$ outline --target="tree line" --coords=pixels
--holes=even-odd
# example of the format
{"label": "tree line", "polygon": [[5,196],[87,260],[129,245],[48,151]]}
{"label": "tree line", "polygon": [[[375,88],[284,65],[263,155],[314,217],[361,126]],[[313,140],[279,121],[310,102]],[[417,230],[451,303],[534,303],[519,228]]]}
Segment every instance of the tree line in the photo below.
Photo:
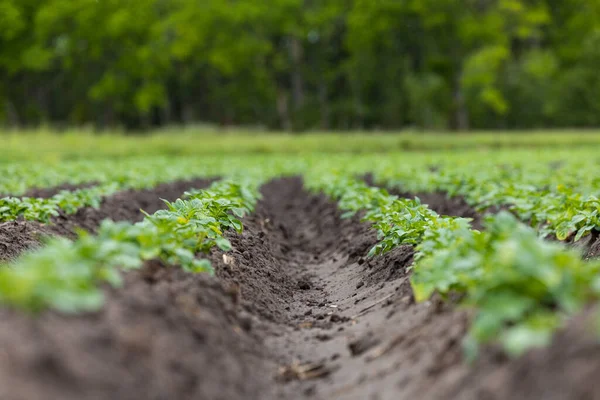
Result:
{"label": "tree line", "polygon": [[226,125],[256,125],[282,130],[332,129],[398,129],[411,126],[427,129],[516,129],[552,127],[587,127],[600,126],[600,0],[146,0],[0,0],[0,124],[15,126],[43,124],[93,124],[102,128],[121,126],[136,128],[185,123],[205,122]]}

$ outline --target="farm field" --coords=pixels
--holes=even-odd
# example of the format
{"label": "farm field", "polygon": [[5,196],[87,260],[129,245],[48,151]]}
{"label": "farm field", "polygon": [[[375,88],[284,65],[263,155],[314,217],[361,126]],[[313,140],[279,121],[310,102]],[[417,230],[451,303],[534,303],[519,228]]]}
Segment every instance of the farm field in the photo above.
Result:
{"label": "farm field", "polygon": [[383,135],[320,136],[315,134],[279,139],[246,133],[210,135],[206,142],[190,133],[169,135],[164,132],[145,138],[31,132],[28,136],[4,134],[0,177],[0,400],[76,399],[600,399],[600,310],[596,307],[600,292],[600,138],[592,133],[515,136]]}

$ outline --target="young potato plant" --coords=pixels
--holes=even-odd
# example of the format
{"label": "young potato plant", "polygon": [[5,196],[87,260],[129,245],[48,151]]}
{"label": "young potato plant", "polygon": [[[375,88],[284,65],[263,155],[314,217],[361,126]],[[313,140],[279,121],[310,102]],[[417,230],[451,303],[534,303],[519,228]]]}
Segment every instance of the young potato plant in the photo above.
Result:
{"label": "young potato plant", "polygon": [[116,192],[120,188],[114,183],[85,189],[81,189],[73,191],[61,191],[53,197],[47,198],[17,198],[11,197],[0,199],[0,222],[4,222],[16,219],[20,217],[26,220],[33,220],[45,223],[50,222],[51,218],[59,215],[59,211],[62,210],[67,214],[72,214],[76,213],[78,209],[85,207],[92,207],[96,208],[100,206],[102,198]]}
{"label": "young potato plant", "polygon": [[78,312],[98,309],[103,303],[100,284],[104,282],[118,286],[121,281],[120,271],[140,267],[145,260],[158,259],[169,265],[176,265],[190,272],[212,272],[211,263],[200,256],[216,246],[226,251],[231,249],[231,245],[224,235],[225,230],[232,229],[241,232],[243,228],[240,218],[253,211],[258,197],[259,179],[249,179],[245,182],[223,181],[217,182],[208,189],[188,193],[187,198],[167,203],[168,208],[146,216],[144,220],[135,224],[105,220],[101,225],[96,237],[82,232],[74,242],[63,239],[52,239],[43,249],[24,255],[12,265],[0,266],[0,302],[36,312],[49,307],[64,312]]}
{"label": "young potato plant", "polygon": [[482,232],[463,229],[454,231],[453,239],[440,246],[438,238],[427,235],[422,243],[417,246],[419,256],[411,280],[417,300],[426,300],[435,292],[445,295],[452,293],[462,294],[466,305],[473,307],[477,311],[467,342],[467,349],[472,356],[477,348],[474,344],[499,340],[509,354],[517,355],[533,346],[542,346],[548,344],[555,329],[561,326],[565,316],[572,315],[596,297],[592,283],[600,271],[600,262],[584,262],[578,252],[569,250],[559,244],[540,240],[535,231],[521,223],[509,212],[502,212],[495,216],[489,216]]}
{"label": "young potato plant", "polygon": [[[122,187],[151,187],[158,181],[162,182],[177,179],[184,179],[195,176],[206,176],[207,170],[220,165],[220,161],[215,157],[206,156],[201,159],[194,157],[183,157],[156,156],[152,157],[132,157],[109,159],[97,159],[63,160],[59,162],[55,160],[47,160],[43,162],[11,163],[4,165],[0,165],[0,195],[17,197],[21,196],[31,188],[46,188],[55,187],[66,183],[75,185],[84,184],[92,184],[100,185],[115,183]],[[195,170],[195,175],[189,172]]]}
{"label": "young potato plant", "polygon": [[462,196],[474,207],[481,211],[491,207],[506,208],[524,222],[535,228],[542,237],[553,236],[562,241],[569,239],[577,241],[594,231],[600,231],[600,179],[594,178],[598,163],[586,161],[573,161],[558,163],[507,159],[505,164],[499,164],[496,159],[491,161],[479,159],[475,156],[469,163],[457,163],[439,162],[434,169],[423,166],[399,166],[382,162],[375,174],[377,182],[385,186],[401,188],[405,191],[422,192],[444,192],[450,196]]}
{"label": "young potato plant", "polygon": [[331,175],[309,176],[309,186],[314,190],[322,190],[328,195],[338,201],[339,207],[350,215],[364,209],[364,220],[370,221],[378,231],[380,242],[369,252],[370,256],[386,253],[397,246],[405,244],[417,245],[411,282],[416,302],[427,301],[435,292],[447,298],[450,294],[459,294],[463,304],[475,309],[475,318],[465,342],[468,357],[473,357],[481,343],[499,342],[510,355],[519,355],[531,347],[545,345],[567,316],[571,315],[596,298],[599,279],[600,262],[584,262],[579,253],[567,249],[561,244],[542,241],[534,230],[520,222],[510,213],[504,212],[488,217],[484,232],[471,229],[469,219],[440,216],[416,200],[406,200],[391,196],[383,189],[369,187],[361,181],[346,175]]}
{"label": "young potato plant", "polygon": [[58,216],[57,207],[46,199],[12,198],[6,198],[0,199],[0,222],[4,222],[16,219],[19,215],[25,218],[30,217],[29,219],[36,219],[43,222],[49,221],[54,216]]}
{"label": "young potato plant", "polygon": [[[65,163],[72,168],[72,175],[78,175],[77,168],[82,167],[85,177],[94,178],[95,186],[69,191],[62,191],[49,198],[0,197],[0,223],[18,219],[34,220],[48,224],[53,217],[61,213],[72,214],[84,207],[99,207],[104,197],[123,190],[153,188],[159,184],[202,177],[231,177],[239,175],[242,181],[252,176],[264,176],[295,175],[307,167],[307,161],[301,158],[295,160],[288,157],[250,155],[242,157],[221,157],[217,156],[193,157],[180,157],[136,158],[106,162],[91,161],[87,164],[83,162]],[[17,176],[25,175],[30,178],[27,182],[35,182],[40,187],[44,187],[51,182],[58,185],[67,181],[67,170],[61,166],[38,166],[34,168],[27,168]],[[1,191],[3,186],[9,189],[16,186],[13,176],[0,176],[0,189],[0,193],[12,193]],[[38,173],[44,178],[29,177],[29,174]],[[80,183],[84,178],[80,178],[69,180]],[[59,172],[54,176],[51,171],[56,168]],[[94,172],[96,167],[101,170]],[[6,169],[12,171],[14,167]]]}
{"label": "young potato plant", "polygon": [[47,223],[61,212],[73,214],[83,207],[100,207],[103,198],[122,190],[131,189],[151,188],[161,183],[202,176],[210,176],[212,171],[217,175],[225,175],[229,167],[223,164],[221,159],[207,157],[200,161],[195,158],[181,158],[159,157],[153,159],[137,158],[109,161],[75,161],[57,165],[48,166],[43,164],[31,166],[7,166],[4,170],[16,173],[12,175],[4,175],[0,181],[0,193],[18,194],[25,191],[27,187],[46,187],[67,182],[76,184],[94,182],[92,187],[73,190],[63,190],[49,198],[9,197],[0,198],[0,222],[15,220],[19,218]]}

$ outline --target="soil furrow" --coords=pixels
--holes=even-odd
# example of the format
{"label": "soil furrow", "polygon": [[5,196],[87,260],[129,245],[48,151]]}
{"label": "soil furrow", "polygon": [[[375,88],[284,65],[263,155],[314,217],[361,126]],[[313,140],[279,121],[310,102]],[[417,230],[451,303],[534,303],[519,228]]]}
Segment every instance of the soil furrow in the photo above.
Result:
{"label": "soil furrow", "polygon": [[44,188],[40,188],[36,187],[28,189],[24,194],[16,197],[46,198],[52,197],[62,191],[75,191],[75,190],[91,188],[98,185],[98,182],[85,182],[87,183],[75,184],[71,184],[67,183],[52,187]]}
{"label": "soil furrow", "polygon": [[49,198],[54,196],[62,191],[74,191],[80,189],[90,188],[98,185],[98,182],[86,182],[88,183],[74,184],[66,183],[55,186],[49,187],[32,187],[28,189],[23,193],[18,195],[10,194],[0,194],[0,198],[9,197],[13,197],[22,198],[26,197],[33,198]]}
{"label": "soil furrow", "polygon": [[140,271],[128,273],[124,289],[106,289],[107,306],[99,313],[70,317],[48,312],[37,318],[0,308],[0,350],[0,400],[75,399],[139,399],[395,399],[596,399],[600,393],[596,377],[600,370],[600,346],[584,328],[583,318],[579,318],[548,347],[511,362],[489,347],[474,366],[463,362],[461,343],[470,318],[468,313],[436,299],[415,305],[408,279],[413,250],[410,246],[400,247],[384,256],[366,260],[365,255],[377,239],[373,230],[357,218],[341,219],[335,204],[321,196],[313,196],[305,191],[299,178],[274,180],[263,187],[263,198],[254,214],[244,219],[245,232],[228,234],[234,249],[225,254],[215,249],[210,256],[217,273],[215,277],[189,274],[151,261]]}
{"label": "soil furrow", "polygon": [[[384,256],[369,260],[364,257],[376,240],[374,232],[357,218],[342,220],[336,206],[322,196],[313,196],[305,192],[299,179],[273,181],[263,189],[265,197],[242,237],[233,235],[234,252],[217,263],[219,278],[233,287],[248,314],[264,323],[255,325],[269,355],[278,365],[274,398],[299,399],[470,399],[599,398],[600,388],[592,377],[600,371],[599,344],[586,328],[584,316],[576,317],[549,347],[531,352],[519,359],[509,360],[493,347],[483,348],[480,359],[472,366],[465,362],[461,343],[470,322],[469,313],[435,298],[422,304],[415,304],[408,279],[413,249],[407,246],[398,248]],[[571,370],[562,372],[565,364]]]}
{"label": "soil furrow", "polygon": [[[375,233],[368,224],[360,223],[357,217],[343,220],[336,205],[322,196],[312,196],[305,192],[299,179],[272,182],[265,187],[265,204],[258,209],[266,222],[261,243],[252,243],[253,252],[247,257],[239,250],[232,255],[232,268],[219,268],[221,279],[235,282],[240,286],[242,299],[246,300],[250,311],[260,304],[259,313],[264,309],[261,303],[267,303],[273,323],[271,335],[264,335],[267,348],[273,353],[280,367],[276,376],[279,382],[277,398],[348,398],[367,399],[374,395],[396,399],[417,396],[435,381],[435,370],[443,369],[439,364],[450,366],[461,361],[460,339],[464,333],[468,317],[465,313],[453,310],[440,302],[414,305],[406,268],[412,263],[413,248],[409,246],[400,247],[383,257],[369,260],[364,257],[377,240]],[[260,279],[261,285],[250,291],[244,280],[268,269],[272,264],[278,267]],[[265,290],[265,281],[273,282],[275,288],[282,288],[280,282],[286,282],[287,291]],[[263,245],[270,247],[269,258],[261,257]],[[244,241],[233,238],[235,248],[245,247]],[[397,382],[407,382],[399,387]]]}
{"label": "soil furrow", "polygon": [[8,260],[13,259],[26,250],[38,246],[44,236],[58,235],[73,238],[77,229],[83,229],[94,233],[103,219],[110,219],[117,221],[125,221],[136,222],[144,219],[140,209],[152,214],[165,206],[163,199],[172,201],[182,196],[185,191],[194,188],[205,188],[215,179],[193,179],[161,184],[152,189],[135,190],[131,189],[119,192],[102,200],[100,208],[87,207],[80,209],[74,214],[68,215],[63,212],[49,224],[43,224],[33,221],[25,221],[19,220],[0,224],[0,260]]}

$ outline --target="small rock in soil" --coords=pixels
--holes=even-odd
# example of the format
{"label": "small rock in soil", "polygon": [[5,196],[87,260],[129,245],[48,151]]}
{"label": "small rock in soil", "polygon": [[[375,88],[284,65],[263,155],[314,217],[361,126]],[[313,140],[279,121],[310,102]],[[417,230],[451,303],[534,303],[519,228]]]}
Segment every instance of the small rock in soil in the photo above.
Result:
{"label": "small rock in soil", "polygon": [[311,288],[311,286],[309,282],[303,280],[298,282],[298,288],[302,290],[310,290]]}
{"label": "small rock in soil", "polygon": [[350,318],[341,316],[337,314],[332,314],[330,318],[330,321],[334,323],[345,322],[349,320],[350,320]]}
{"label": "small rock in soil", "polygon": [[374,335],[373,332],[368,332],[368,333],[359,338],[352,341],[348,344],[349,349],[353,357],[354,356],[358,356],[364,353],[370,349],[376,346],[381,342],[379,338]]}
{"label": "small rock in soil", "polygon": [[246,331],[250,331],[252,328],[252,323],[253,323],[251,315],[250,315],[246,313],[240,313],[239,317],[239,323],[241,328]]}
{"label": "small rock in soil", "polygon": [[328,334],[318,334],[314,337],[320,341],[328,341],[332,339],[332,337]]}

